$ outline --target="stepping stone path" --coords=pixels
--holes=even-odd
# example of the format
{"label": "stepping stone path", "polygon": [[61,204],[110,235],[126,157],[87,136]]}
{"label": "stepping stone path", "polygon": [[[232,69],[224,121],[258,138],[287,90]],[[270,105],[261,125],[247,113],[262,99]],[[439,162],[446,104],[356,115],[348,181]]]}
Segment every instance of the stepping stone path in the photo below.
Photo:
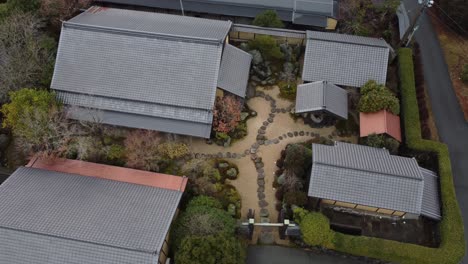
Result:
{"label": "stepping stone path", "polygon": [[[265,179],[264,164],[261,158],[257,154],[258,149],[263,145],[266,146],[273,144],[278,144],[283,140],[299,136],[309,136],[316,139],[321,138],[319,134],[307,131],[308,132],[300,131],[289,131],[284,133],[283,135],[273,139],[267,139],[265,136],[268,126],[273,123],[276,113],[288,113],[293,109],[294,105],[292,104],[286,108],[276,108],[276,103],[275,99],[261,91],[256,91],[255,97],[263,98],[270,102],[271,109],[267,119],[262,124],[262,125],[257,132],[257,141],[254,143],[247,149],[241,153],[233,153],[229,152],[223,153],[219,153],[215,155],[199,153],[191,155],[196,158],[210,158],[215,156],[219,158],[223,158],[240,159],[250,155],[250,157],[255,166],[257,174],[257,184],[258,186],[257,191],[258,205],[260,208],[260,218],[262,222],[269,222],[269,212],[267,208],[269,204],[265,199],[266,198],[265,191]],[[275,240],[270,237],[270,233],[267,232],[263,234],[262,233],[260,238],[265,244]]]}

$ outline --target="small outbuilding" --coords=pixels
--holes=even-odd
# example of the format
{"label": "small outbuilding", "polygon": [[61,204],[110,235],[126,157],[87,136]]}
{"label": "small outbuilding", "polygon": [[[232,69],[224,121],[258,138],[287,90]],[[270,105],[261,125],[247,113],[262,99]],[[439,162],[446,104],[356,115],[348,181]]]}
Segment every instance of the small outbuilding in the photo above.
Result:
{"label": "small outbuilding", "polygon": [[400,120],[399,116],[393,114],[385,110],[381,110],[381,111],[373,113],[360,113],[360,137],[364,137],[368,136],[372,134],[386,134],[401,142],[402,139],[401,136]]}
{"label": "small outbuilding", "polygon": [[348,93],[343,89],[326,81],[319,81],[315,82],[302,84],[297,87],[296,100],[296,114],[315,113],[321,113],[325,112],[336,116],[343,119],[348,119]]}
{"label": "small outbuilding", "polygon": [[187,183],[187,178],[73,160],[56,160],[34,159],[25,167],[19,167],[0,187],[0,263],[66,264],[71,263],[100,264],[126,264],[130,263],[151,264],[165,264],[168,251],[168,233]]}
{"label": "small outbuilding", "polygon": [[313,144],[312,148],[313,154],[313,162],[308,193],[309,197],[319,198],[322,204],[326,204],[338,207],[342,207],[357,211],[381,214],[391,216],[409,218],[416,218],[423,216],[437,221],[441,219],[441,213],[439,195],[439,186],[437,174],[431,171],[420,167],[414,158],[391,155],[388,150],[353,144],[336,142],[334,146],[330,146],[318,144]]}

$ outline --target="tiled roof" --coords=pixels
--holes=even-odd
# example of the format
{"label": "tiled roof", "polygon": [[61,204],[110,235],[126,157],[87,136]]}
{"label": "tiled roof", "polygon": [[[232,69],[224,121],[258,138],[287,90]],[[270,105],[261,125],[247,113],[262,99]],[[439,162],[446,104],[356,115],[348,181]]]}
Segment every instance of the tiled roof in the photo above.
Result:
{"label": "tiled roof", "polygon": [[372,38],[333,33],[311,31],[307,31],[307,40],[302,78],[305,81],[311,82],[323,80],[339,85],[356,87],[360,87],[370,80],[374,80],[382,84],[386,83],[387,67],[390,49],[384,40]]}
{"label": "tiled roof", "polygon": [[[327,23],[327,17],[337,17],[338,1],[330,0],[277,0],[273,1],[269,0],[183,0],[183,7],[185,11],[243,17],[249,17],[253,18],[265,10],[270,9],[275,10],[283,21],[289,21],[298,24],[309,25],[319,27],[326,27]],[[99,0],[99,2],[153,7],[176,10],[181,10],[181,6],[179,1],[169,0],[160,0],[156,1],[150,0],[142,0],[138,1],[126,0]]]}
{"label": "tiled roof", "polygon": [[28,163],[27,167],[47,170],[51,171],[67,173],[100,178],[149,186],[171,190],[184,191],[187,183],[187,178],[171,175],[133,169],[89,162],[79,160],[61,159],[57,158],[51,159],[35,157]]}
{"label": "tiled roof", "polygon": [[252,55],[229,44],[226,44],[223,52],[220,69],[218,80],[218,87],[222,89],[232,93],[243,98],[245,97],[247,85],[249,77],[251,63],[252,59]]}
{"label": "tiled roof", "polygon": [[285,37],[294,38],[305,39],[306,37],[306,31],[296,30],[287,29],[281,28],[280,29],[276,28],[269,28],[251,25],[241,24],[233,24],[232,29],[231,27],[231,32],[238,32],[255,33],[259,34],[275,36],[280,37]]}
{"label": "tiled roof", "polygon": [[[327,146],[313,143],[313,162],[308,195],[312,197],[316,197],[400,211],[421,215],[426,210],[433,212],[436,206],[434,201],[438,201],[438,193],[430,187],[431,191],[426,191],[426,198],[422,199],[425,183],[422,170],[414,159],[390,155],[387,150],[352,144],[338,142],[333,146]],[[432,201],[432,207],[424,205],[424,199]],[[427,213],[423,215],[435,218]]]}
{"label": "tiled roof", "polygon": [[319,81],[300,85],[297,87],[296,102],[296,113],[302,113],[323,110],[345,119],[348,119],[348,103],[347,92],[341,88],[329,83],[325,81]]}
{"label": "tiled roof", "polygon": [[[141,116],[172,120],[173,126],[158,126],[159,131],[198,136],[190,129],[180,130],[179,127],[186,127],[193,123],[200,123],[205,126],[212,124],[212,114],[224,40],[231,26],[230,22],[118,9],[92,7],[83,13],[63,24],[57,58],[51,88],[57,91],[65,103],[85,107],[95,108],[121,114],[121,120],[127,114]],[[128,125],[133,122],[129,121],[121,125]],[[205,133],[202,137],[209,137],[209,133]],[[112,121],[102,120],[104,124]]]}
{"label": "tiled roof", "polygon": [[[170,190],[111,180],[32,168],[21,167],[6,180],[0,187],[0,245],[9,244],[7,248],[1,246],[2,263],[30,263],[45,264],[56,263],[137,263],[152,263],[158,256],[182,195],[181,191]],[[69,250],[76,246],[76,250]]]}
{"label": "tiled roof", "polygon": [[401,137],[400,120],[399,116],[393,114],[385,110],[373,113],[360,113],[360,137],[364,137],[368,136],[372,134],[381,134],[386,133],[400,142],[401,142]]}
{"label": "tiled roof", "polygon": [[421,214],[433,219],[440,220],[441,218],[441,212],[439,196],[439,183],[437,174],[429,170],[422,168],[420,168],[424,178],[424,183],[423,198],[422,203]]}

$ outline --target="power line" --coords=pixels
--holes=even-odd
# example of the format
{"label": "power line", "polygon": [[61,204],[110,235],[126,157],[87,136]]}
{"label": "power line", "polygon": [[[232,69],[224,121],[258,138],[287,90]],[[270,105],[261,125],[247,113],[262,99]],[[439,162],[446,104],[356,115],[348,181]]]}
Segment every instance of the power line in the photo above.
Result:
{"label": "power line", "polygon": [[460,25],[445,11],[441,8],[438,4],[434,3],[434,6],[438,8],[440,10],[441,10],[443,14],[447,17],[459,28],[467,35],[468,35],[468,31],[467,31]]}

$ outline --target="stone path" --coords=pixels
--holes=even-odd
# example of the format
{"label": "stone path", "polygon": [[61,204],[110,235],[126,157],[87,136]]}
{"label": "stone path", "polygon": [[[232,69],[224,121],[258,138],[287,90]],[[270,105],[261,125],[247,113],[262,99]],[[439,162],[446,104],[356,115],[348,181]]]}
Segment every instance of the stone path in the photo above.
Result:
{"label": "stone path", "polygon": [[[250,135],[252,141],[255,140],[249,147],[237,152],[226,152],[220,151],[212,153],[194,153],[193,158],[221,158],[234,159],[238,160],[249,157],[255,169],[250,169],[249,164],[239,169],[239,173],[240,177],[251,177],[252,172],[256,174],[256,180],[250,179],[242,183],[238,189],[243,199],[243,205],[242,216],[245,217],[245,213],[249,208],[253,209],[260,208],[256,215],[256,221],[265,222],[276,222],[278,213],[275,209],[275,204],[270,204],[276,202],[275,191],[272,186],[276,169],[275,162],[281,151],[287,144],[306,141],[310,139],[318,139],[322,136],[317,131],[328,133],[328,138],[332,138],[334,128],[322,129],[318,129],[310,128],[304,125],[296,125],[288,123],[283,126],[275,122],[275,118],[281,115],[280,123],[286,120],[293,120],[288,116],[294,105],[281,99],[281,105],[284,107],[279,108],[275,96],[271,90],[257,91],[254,97],[264,99],[269,105],[269,111],[263,113],[264,121],[259,121],[259,127],[254,136]],[[243,193],[254,191],[253,186],[245,186],[256,183],[256,194],[257,204],[255,207],[251,198],[246,207]],[[282,133],[278,130],[283,130],[294,127],[301,127],[305,130],[287,130]],[[209,146],[210,151],[217,148]],[[243,170],[245,170],[248,175],[243,175]],[[274,135],[271,139],[267,135]],[[242,190],[246,188],[250,189],[248,191]],[[239,179],[231,183],[236,183]],[[341,138],[347,140],[347,138]]]}

